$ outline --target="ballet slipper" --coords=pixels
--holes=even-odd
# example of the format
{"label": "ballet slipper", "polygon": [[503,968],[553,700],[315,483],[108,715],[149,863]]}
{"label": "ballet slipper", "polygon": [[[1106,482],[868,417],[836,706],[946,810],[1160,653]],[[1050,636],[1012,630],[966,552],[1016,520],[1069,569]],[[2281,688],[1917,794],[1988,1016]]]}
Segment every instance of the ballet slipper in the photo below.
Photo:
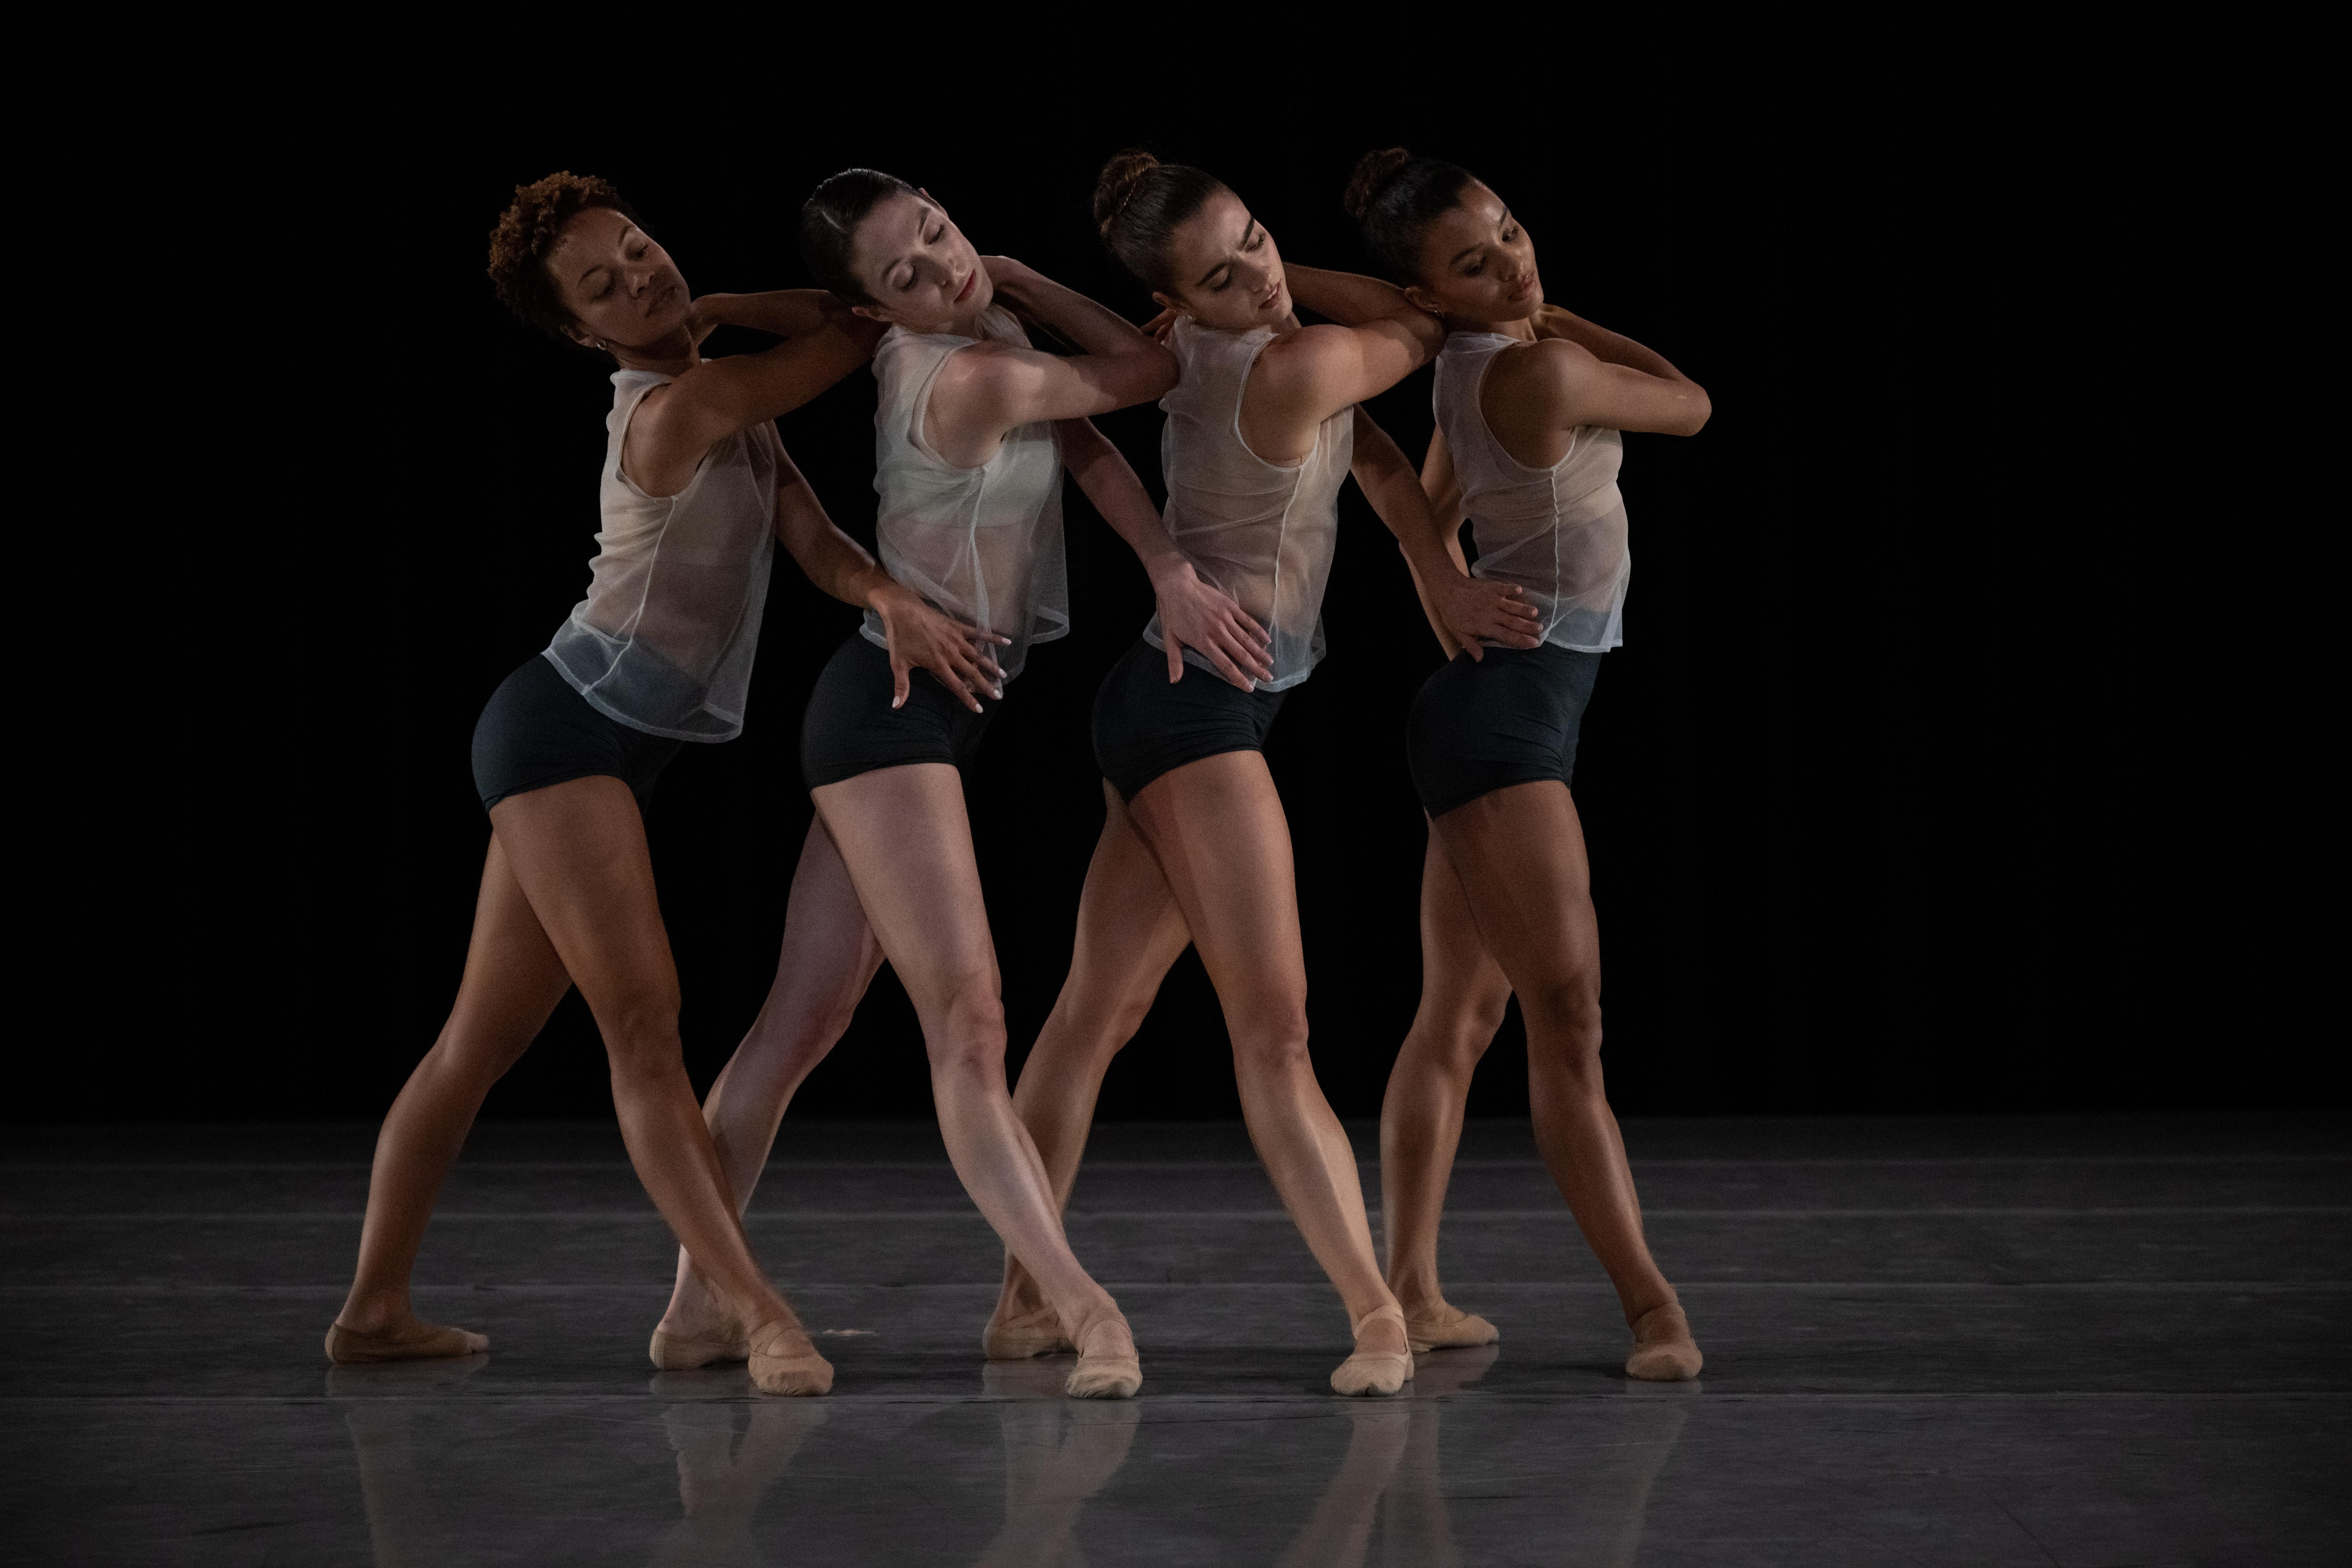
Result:
{"label": "ballet slipper", "polygon": [[1059,1320],[1051,1305],[1007,1318],[1002,1315],[1002,1308],[983,1329],[982,1346],[986,1361],[1017,1361],[1074,1350],[1072,1341],[1062,1334]]}
{"label": "ballet slipper", "polygon": [[1500,1337],[1497,1329],[1486,1319],[1460,1310],[1440,1299],[1422,1308],[1406,1313],[1404,1319],[1410,1347],[1416,1355],[1440,1348],[1468,1348],[1496,1343]]}
{"label": "ballet slipper", "polygon": [[[1396,1394],[1413,1375],[1412,1352],[1367,1351],[1359,1347],[1330,1376],[1330,1384],[1337,1393],[1347,1395],[1387,1396]],[[1385,1319],[1396,1321],[1402,1331],[1406,1328],[1402,1310],[1395,1305],[1378,1306],[1355,1322],[1354,1331],[1359,1342],[1365,1328],[1377,1320]]]}
{"label": "ballet slipper", "polygon": [[785,1318],[768,1324],[749,1336],[748,1358],[751,1379],[762,1393],[789,1396],[821,1395],[831,1391],[835,1367],[816,1351],[798,1323]]}
{"label": "ballet slipper", "polygon": [[748,1334],[740,1323],[731,1318],[723,1321],[716,1332],[701,1335],[688,1335],[656,1328],[652,1334],[649,1348],[650,1360],[657,1369],[667,1371],[694,1370],[718,1363],[745,1361],[751,1353]]}
{"label": "ballet slipper", "polygon": [[338,1321],[331,1326],[323,1342],[330,1361],[339,1365],[460,1357],[486,1352],[490,1345],[487,1336],[457,1328],[420,1323],[425,1333],[418,1337],[398,1339],[362,1332],[345,1327]]}
{"label": "ballet slipper", "polygon": [[1079,1357],[1064,1385],[1065,1394],[1073,1398],[1131,1398],[1142,1382],[1139,1363],[1128,1321],[1114,1305],[1089,1316],[1072,1338]]}
{"label": "ballet slipper", "polygon": [[1703,1364],[1703,1357],[1694,1340],[1685,1314],[1678,1302],[1669,1302],[1648,1310],[1632,1322],[1636,1346],[1624,1365],[1628,1376],[1643,1381],[1682,1381],[1696,1377]]}

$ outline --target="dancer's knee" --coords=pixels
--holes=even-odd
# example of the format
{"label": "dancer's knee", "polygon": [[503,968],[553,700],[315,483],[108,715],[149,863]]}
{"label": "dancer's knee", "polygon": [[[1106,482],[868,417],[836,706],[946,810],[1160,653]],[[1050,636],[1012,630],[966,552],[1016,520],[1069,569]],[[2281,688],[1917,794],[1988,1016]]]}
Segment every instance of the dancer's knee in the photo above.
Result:
{"label": "dancer's knee", "polygon": [[950,989],[937,1026],[927,1031],[927,1046],[934,1075],[994,1073],[1001,1083],[1007,1036],[1003,1010],[996,976],[992,973],[977,973],[959,979]]}
{"label": "dancer's knee", "polygon": [[1244,1026],[1231,1029],[1237,1075],[1244,1079],[1278,1078],[1301,1072],[1312,1074],[1308,1024],[1303,1006],[1282,1006],[1259,1015]]}
{"label": "dancer's knee", "polygon": [[682,1044],[678,1027],[678,1009],[675,993],[647,994],[609,1010],[600,1022],[615,1085],[649,1083],[664,1079],[682,1069]]}
{"label": "dancer's knee", "polygon": [[1533,997],[1521,997],[1528,1025],[1530,1068],[1569,1088],[1597,1086],[1601,1078],[1601,1016],[1597,985],[1581,977],[1571,977],[1555,987],[1545,987]]}

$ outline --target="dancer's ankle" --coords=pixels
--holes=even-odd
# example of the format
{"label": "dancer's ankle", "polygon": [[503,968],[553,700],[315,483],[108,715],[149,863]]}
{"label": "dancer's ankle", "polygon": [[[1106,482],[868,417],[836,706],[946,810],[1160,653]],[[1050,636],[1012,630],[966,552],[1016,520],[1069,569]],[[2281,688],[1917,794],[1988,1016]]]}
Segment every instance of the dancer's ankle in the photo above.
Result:
{"label": "dancer's ankle", "polygon": [[1662,1307],[1680,1305],[1678,1296],[1672,1287],[1662,1282],[1655,1287],[1621,1294],[1621,1306],[1629,1328],[1649,1312]]}
{"label": "dancer's ankle", "polygon": [[404,1330],[422,1329],[407,1300],[388,1301],[379,1299],[347,1300],[334,1321],[347,1331],[377,1338],[398,1338]]}

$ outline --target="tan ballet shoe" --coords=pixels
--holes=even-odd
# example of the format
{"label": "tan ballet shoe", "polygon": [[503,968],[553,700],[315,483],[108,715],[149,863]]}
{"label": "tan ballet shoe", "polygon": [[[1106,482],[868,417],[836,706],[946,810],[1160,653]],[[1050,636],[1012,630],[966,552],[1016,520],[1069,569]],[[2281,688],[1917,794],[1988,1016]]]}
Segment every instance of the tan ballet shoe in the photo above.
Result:
{"label": "tan ballet shoe", "polygon": [[730,1319],[712,1336],[692,1336],[670,1332],[658,1327],[652,1333],[649,1348],[650,1360],[657,1369],[667,1371],[695,1370],[716,1363],[745,1361],[751,1353],[748,1334],[740,1323]]}
{"label": "tan ballet shoe", "polygon": [[832,1387],[835,1369],[830,1362],[818,1353],[799,1323],[782,1319],[762,1328],[750,1337],[748,1360],[751,1380],[762,1392],[777,1395],[807,1396],[826,1394]]}
{"label": "tan ballet shoe", "polygon": [[460,1357],[485,1352],[490,1345],[487,1336],[453,1327],[425,1324],[418,1325],[426,1331],[421,1337],[397,1339],[361,1332],[346,1328],[338,1321],[331,1325],[323,1343],[330,1362],[341,1365]]}
{"label": "tan ballet shoe", "polygon": [[[1335,1392],[1345,1395],[1386,1396],[1396,1394],[1414,1374],[1411,1352],[1368,1351],[1359,1348],[1330,1375],[1330,1384]],[[1397,1306],[1386,1305],[1373,1309],[1355,1323],[1354,1331],[1359,1342],[1365,1328],[1376,1320],[1389,1319],[1404,1328],[1404,1316]]]}
{"label": "tan ballet shoe", "polygon": [[1624,1365],[1628,1376],[1643,1381],[1682,1381],[1697,1377],[1704,1359],[1693,1338],[1685,1314],[1678,1302],[1670,1302],[1647,1310],[1632,1323],[1636,1346]]}
{"label": "tan ballet shoe", "polygon": [[1468,1348],[1496,1343],[1500,1337],[1497,1329],[1486,1319],[1462,1311],[1441,1300],[1423,1308],[1405,1313],[1404,1320],[1411,1349],[1416,1355],[1440,1348]]}
{"label": "tan ballet shoe", "polygon": [[1072,1351],[1075,1347],[1070,1339],[1062,1334],[1059,1320],[1053,1308],[1049,1306],[1009,1318],[993,1316],[983,1330],[982,1343],[984,1357],[990,1361],[1015,1361]]}
{"label": "tan ballet shoe", "polygon": [[1072,1398],[1130,1398],[1138,1392],[1141,1379],[1139,1362],[1126,1318],[1113,1306],[1087,1319],[1073,1337],[1079,1358],[1064,1384],[1064,1392]]}

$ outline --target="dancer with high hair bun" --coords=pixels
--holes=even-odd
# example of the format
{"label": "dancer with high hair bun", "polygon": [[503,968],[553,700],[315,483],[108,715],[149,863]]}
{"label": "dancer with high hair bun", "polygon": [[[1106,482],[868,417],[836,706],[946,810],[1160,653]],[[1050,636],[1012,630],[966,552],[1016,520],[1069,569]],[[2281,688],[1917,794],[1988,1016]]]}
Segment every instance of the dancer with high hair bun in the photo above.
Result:
{"label": "dancer with high hair bun", "polygon": [[[837,1040],[885,956],[917,1008],[930,1058],[934,1101],[950,1157],[975,1203],[1044,1291],[1079,1358],[1065,1386],[1074,1397],[1132,1395],[1141,1373],[1127,1320],[1071,1253],[1045,1169],[1007,1095],[998,973],[961,779],[1030,646],[1067,632],[1060,501],[1064,468],[1144,562],[1175,645],[1239,682],[1267,668],[1257,626],[1176,551],[1139,479],[1086,417],[1160,396],[1176,379],[1172,357],[1116,314],[1004,257],[980,255],[937,200],[889,174],[853,168],[823,182],[803,207],[799,238],[810,270],[864,317],[890,328],[876,353],[878,550],[894,579],[977,631],[943,651],[954,676],[913,675],[886,617],[877,613],[833,655],[813,693],[803,731],[803,767],[817,809],[793,881],[779,967],[768,1003],[711,1092],[706,1111],[737,1203],[749,1202],[793,1091]],[[656,1353],[680,1367],[741,1352],[729,1302],[687,1248]],[[1080,352],[1063,358],[1033,350],[1014,310],[1067,338]]]}
{"label": "dancer with high hair bun", "polygon": [[[1293,312],[1285,264],[1272,237],[1234,192],[1204,172],[1131,152],[1111,159],[1097,184],[1094,214],[1108,248],[1151,289],[1182,377],[1163,402],[1167,529],[1201,574],[1235,598],[1263,633],[1265,653],[1248,681],[1212,679],[1209,661],[1178,647],[1163,613],[1104,681],[1094,708],[1094,740],[1105,779],[1107,820],[1085,883],[1072,973],[1021,1075],[1015,1102],[1045,1162],[1057,1204],[1068,1201],[1108,1063],[1139,1026],[1169,968],[1189,943],[1197,947],[1224,1009],[1245,1120],[1268,1176],[1349,1310],[1356,1349],[1330,1377],[1343,1394],[1394,1394],[1412,1374],[1407,1326],[1374,1257],[1352,1149],[1316,1081],[1308,1054],[1305,978],[1287,820],[1260,750],[1286,693],[1306,679],[1324,652],[1319,611],[1337,533],[1336,493],[1350,469],[1413,563],[1442,620],[1463,638],[1532,647],[1535,616],[1512,585],[1472,582],[1451,563],[1416,476],[1387,437],[1355,406],[1426,363],[1443,341],[1436,321],[1406,303],[1349,326],[1301,327]],[[1026,1356],[1066,1346],[1069,1319],[1015,1253],[986,1338],[992,1357]]]}
{"label": "dancer with high hair bun", "polygon": [[1598,934],[1580,821],[1570,788],[1580,721],[1606,650],[1618,646],[1631,570],[1625,510],[1617,485],[1624,431],[1696,435],[1711,414],[1707,394],[1654,351],[1547,303],[1531,237],[1498,195],[1458,165],[1391,149],[1361,159],[1344,197],[1377,264],[1393,281],[1325,273],[1297,280],[1300,300],[1338,321],[1383,319],[1407,302],[1442,319],[1448,329],[1433,392],[1437,423],[1422,479],[1458,560],[1460,523],[1471,522],[1481,580],[1516,584],[1539,614],[1540,646],[1478,647],[1431,616],[1450,659],[1419,692],[1409,717],[1408,762],[1430,823],[1422,890],[1423,995],[1384,1097],[1381,1145],[1389,1282],[1404,1306],[1416,1348],[1488,1343],[1494,1326],[1445,1302],[1437,1272],[1436,1238],[1472,1075],[1516,992],[1527,1030],[1533,1127],[1547,1167],[1616,1289],[1634,1342],[1625,1371],[1637,1379],[1694,1378],[1703,1363],[1682,1305],[1649,1251],[1618,1125],[1603,1091]]}
{"label": "dancer with high hair bun", "polygon": [[[756,1385],[773,1394],[827,1392],[833,1372],[753,1259],[681,1060],[678,984],[656,893],[641,809],[682,742],[723,742],[740,731],[775,540],[782,538],[819,585],[884,616],[895,648],[953,679],[960,668],[940,656],[963,632],[890,583],[861,548],[834,527],[780,444],[772,421],[831,386],[868,357],[880,331],[817,289],[692,298],[677,266],[606,181],[561,173],[520,188],[492,235],[489,271],[499,297],[526,322],[615,363],[596,556],[587,594],[546,648],[506,678],[484,710],[473,737],[473,773],[492,831],[470,944],[453,1013],[387,1114],[376,1149],[355,1279],[325,1344],[331,1360],[362,1363],[465,1355],[488,1349],[484,1335],[418,1321],[410,1306],[410,1273],[440,1188],[490,1087],[526,1050],[568,989],[579,987],[608,1048],[613,1095],[631,1161],[671,1229],[729,1306]],[[698,342],[722,321],[785,338],[766,352],[705,361]]]}

